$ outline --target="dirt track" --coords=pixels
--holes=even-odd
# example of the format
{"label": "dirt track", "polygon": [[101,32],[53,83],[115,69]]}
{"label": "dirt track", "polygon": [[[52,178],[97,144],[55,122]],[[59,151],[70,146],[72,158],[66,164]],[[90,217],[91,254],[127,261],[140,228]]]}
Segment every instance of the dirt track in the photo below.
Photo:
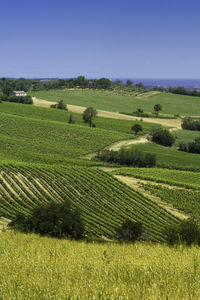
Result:
{"label": "dirt track", "polygon": [[[144,122],[159,124],[163,126],[176,128],[177,129],[181,129],[181,120],[179,119],[168,119],[146,118],[142,118]],[[112,112],[101,110],[97,110],[98,114],[98,116],[103,117],[116,119],[131,120],[136,120],[141,118],[118,113],[116,112]],[[44,107],[50,107],[50,105],[55,104],[58,102],[53,102],[40,99],[33,97],[33,101],[34,105]],[[67,104],[69,111],[76,113],[83,113],[83,111],[87,108],[81,106],[71,105]]]}

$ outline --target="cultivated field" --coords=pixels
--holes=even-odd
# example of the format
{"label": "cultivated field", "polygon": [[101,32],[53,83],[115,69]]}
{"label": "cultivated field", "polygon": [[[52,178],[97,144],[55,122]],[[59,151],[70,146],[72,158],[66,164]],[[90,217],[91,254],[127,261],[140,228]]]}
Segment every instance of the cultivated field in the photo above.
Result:
{"label": "cultivated field", "polygon": [[200,252],[199,247],[178,247],[174,248],[158,244],[138,243],[134,244],[96,243],[91,243],[77,242],[40,237],[35,235],[25,235],[9,232],[0,234],[0,275],[0,283],[2,299],[18,299],[22,300],[29,299],[81,299],[85,300],[92,299],[132,299],[139,300],[143,299],[196,300],[200,299]]}
{"label": "cultivated field", "polygon": [[186,116],[191,115],[196,116],[200,114],[200,98],[191,96],[179,95],[168,93],[159,93],[153,94],[150,92],[136,96],[128,96],[118,95],[111,93],[107,93],[102,91],[94,90],[66,90],[53,90],[45,91],[31,92],[30,95],[42,99],[56,102],[62,99],[66,104],[76,105],[84,107],[94,106],[97,109],[110,111],[117,112],[122,112],[131,113],[137,110],[138,107],[142,108],[145,112],[152,112],[155,104],[159,103],[163,106],[162,113],[166,114]]}

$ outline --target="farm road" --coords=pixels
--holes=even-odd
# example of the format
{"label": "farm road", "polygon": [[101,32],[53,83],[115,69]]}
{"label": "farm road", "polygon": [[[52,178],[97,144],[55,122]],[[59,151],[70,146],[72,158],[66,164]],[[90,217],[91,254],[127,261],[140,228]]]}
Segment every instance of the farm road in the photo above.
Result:
{"label": "farm road", "polygon": [[[144,122],[152,123],[157,124],[168,127],[172,127],[176,129],[181,129],[181,119],[168,119],[146,118],[142,118]],[[112,112],[101,110],[97,110],[98,114],[98,116],[103,117],[117,119],[130,120],[134,121],[138,119],[138,117],[121,114],[117,112]],[[55,104],[58,102],[53,102],[40,99],[36,98],[37,97],[32,97],[34,105],[37,106],[46,107],[50,107],[50,105]],[[86,107],[79,106],[67,104],[69,111],[76,113],[83,113],[86,108]]]}

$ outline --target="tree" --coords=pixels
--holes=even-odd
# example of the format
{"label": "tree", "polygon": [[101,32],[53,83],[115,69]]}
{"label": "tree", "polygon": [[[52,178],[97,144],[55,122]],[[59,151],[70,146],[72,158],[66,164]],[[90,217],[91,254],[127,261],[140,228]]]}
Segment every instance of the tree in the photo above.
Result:
{"label": "tree", "polygon": [[68,120],[69,125],[70,124],[74,124],[75,122],[75,121],[72,114],[70,114]]}
{"label": "tree", "polygon": [[117,235],[118,239],[122,240],[123,241],[131,242],[135,242],[141,235],[143,231],[143,228],[142,223],[138,222],[134,222],[128,219],[126,219],[120,228],[117,229]]}
{"label": "tree", "polygon": [[159,104],[155,104],[154,108],[155,114],[156,112],[156,117],[158,117],[159,110],[160,112],[162,110],[162,106]]}
{"label": "tree", "polygon": [[143,128],[141,124],[137,123],[133,124],[133,126],[131,127],[131,131],[132,129],[135,133],[136,136],[137,134],[137,133],[143,130]]}
{"label": "tree", "polygon": [[97,111],[92,107],[88,107],[83,113],[83,120],[85,123],[89,123],[90,128],[91,127],[95,127],[95,124],[92,122],[94,117],[97,115]]}
{"label": "tree", "polygon": [[73,207],[69,201],[65,201],[64,203],[58,203],[52,202],[48,204],[42,205],[34,208],[31,214],[27,216],[21,214],[17,215],[15,219],[10,223],[10,226],[14,226],[15,228],[20,230],[24,232],[33,232],[38,233],[42,235],[48,235],[54,237],[67,237],[77,239],[83,237],[84,231],[84,227],[79,209]]}
{"label": "tree", "polygon": [[130,86],[134,83],[130,80],[127,80],[126,83],[127,86]]}

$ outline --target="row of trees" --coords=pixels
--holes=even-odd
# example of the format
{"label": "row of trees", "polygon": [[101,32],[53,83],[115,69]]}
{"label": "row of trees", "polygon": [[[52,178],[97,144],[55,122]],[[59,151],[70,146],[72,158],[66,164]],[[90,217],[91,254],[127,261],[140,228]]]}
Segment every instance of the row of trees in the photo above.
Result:
{"label": "row of trees", "polygon": [[18,103],[29,104],[33,104],[33,102],[32,97],[28,95],[26,96],[8,96],[4,94],[1,94],[0,96],[0,100],[2,101],[11,102]]}
{"label": "row of trees", "polygon": [[148,153],[144,153],[134,149],[133,147],[125,149],[127,148],[122,147],[119,151],[107,150],[102,150],[98,152],[97,157],[100,160],[106,162],[116,163],[122,165],[132,166],[139,167],[154,167],[156,164],[156,158],[154,154]]}

